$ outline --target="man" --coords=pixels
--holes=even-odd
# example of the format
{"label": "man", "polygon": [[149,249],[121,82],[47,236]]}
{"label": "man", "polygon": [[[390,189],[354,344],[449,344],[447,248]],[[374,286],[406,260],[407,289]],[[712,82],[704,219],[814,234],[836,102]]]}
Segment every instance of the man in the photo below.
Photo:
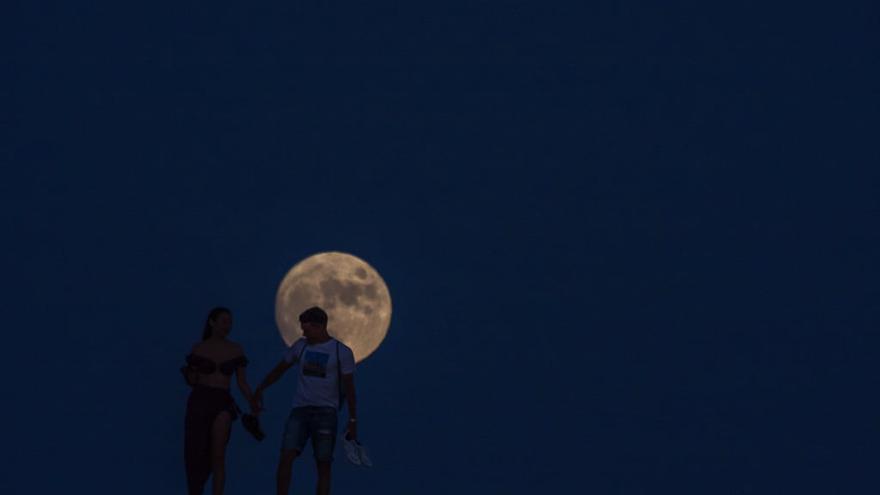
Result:
{"label": "man", "polygon": [[355,362],[352,350],[344,344],[330,337],[327,331],[327,315],[320,307],[312,307],[303,312],[299,318],[304,337],[295,342],[285,353],[281,362],[269,372],[255,392],[252,406],[256,412],[262,409],[262,392],[276,381],[289,369],[299,363],[298,381],[292,409],[285,427],[279,464],[277,470],[277,495],[287,495],[291,481],[292,463],[303,452],[306,442],[310,437],[317,468],[317,494],[324,495],[330,494],[331,466],[337,431],[337,411],[341,408],[342,394],[348,406],[349,415],[346,437],[356,441],[357,435],[357,421],[354,379]]}

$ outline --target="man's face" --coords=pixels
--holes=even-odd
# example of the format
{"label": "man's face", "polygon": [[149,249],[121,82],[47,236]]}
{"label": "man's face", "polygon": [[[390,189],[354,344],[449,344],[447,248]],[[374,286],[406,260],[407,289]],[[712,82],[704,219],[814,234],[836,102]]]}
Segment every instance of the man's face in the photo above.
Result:
{"label": "man's face", "polygon": [[311,340],[320,336],[321,332],[324,329],[323,325],[313,322],[302,322],[301,327],[303,334],[307,339]]}

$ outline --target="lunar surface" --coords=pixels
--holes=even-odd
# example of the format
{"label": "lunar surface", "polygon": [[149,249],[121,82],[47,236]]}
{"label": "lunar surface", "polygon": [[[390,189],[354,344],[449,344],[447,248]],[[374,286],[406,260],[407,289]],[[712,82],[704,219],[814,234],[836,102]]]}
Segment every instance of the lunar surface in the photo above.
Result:
{"label": "lunar surface", "polygon": [[339,252],[325,252],[308,257],[295,265],[283,278],[277,291],[275,309],[276,321],[283,340],[289,346],[302,336],[298,318],[299,314],[309,307],[318,306],[328,312],[328,333],[353,349],[356,361],[360,362],[375,351],[386,336],[391,318],[391,298],[384,280],[369,264],[352,255]]}

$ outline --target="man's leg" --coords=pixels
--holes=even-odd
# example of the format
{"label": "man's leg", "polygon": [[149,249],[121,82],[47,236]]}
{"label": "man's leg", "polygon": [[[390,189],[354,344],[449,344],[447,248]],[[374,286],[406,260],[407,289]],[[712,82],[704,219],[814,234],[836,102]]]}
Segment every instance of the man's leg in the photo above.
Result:
{"label": "man's leg", "polygon": [[318,477],[317,478],[317,487],[316,491],[317,495],[329,495],[330,491],[331,475],[331,469],[332,461],[316,461]]}
{"label": "man's leg", "polygon": [[293,408],[288,418],[282,440],[281,453],[276,475],[277,489],[277,495],[288,495],[291,481],[292,471],[292,464],[295,458],[299,456],[303,449],[308,438],[307,422],[304,411],[300,408]]}
{"label": "man's leg", "polygon": [[288,495],[292,474],[292,463],[299,454],[300,452],[294,448],[290,450],[282,450],[276,475],[277,489],[277,495]]}
{"label": "man's leg", "polygon": [[317,484],[316,493],[319,495],[329,495],[330,491],[331,477],[331,466],[333,459],[333,453],[335,445],[337,424],[337,417],[335,408],[324,408],[315,415],[315,421],[310,425],[312,429],[311,434],[312,438],[317,470]]}

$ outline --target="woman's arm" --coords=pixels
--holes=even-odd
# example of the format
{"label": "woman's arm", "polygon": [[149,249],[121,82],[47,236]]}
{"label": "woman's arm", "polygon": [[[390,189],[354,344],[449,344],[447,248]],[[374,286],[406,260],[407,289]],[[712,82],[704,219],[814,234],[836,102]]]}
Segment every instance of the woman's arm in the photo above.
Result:
{"label": "woman's arm", "polygon": [[[181,371],[187,384],[190,386],[192,386],[198,383],[199,373],[187,362],[181,369]],[[191,347],[190,354],[194,354],[198,346],[198,342]]]}
{"label": "woman's arm", "polygon": [[198,383],[199,374],[194,369],[187,365],[180,368],[184,375],[185,380],[188,385],[192,386]]}
{"label": "woman's arm", "polygon": [[253,403],[254,395],[251,390],[247,382],[246,375],[246,366],[239,366],[236,371],[237,381],[239,388],[247,401],[250,403]]}

